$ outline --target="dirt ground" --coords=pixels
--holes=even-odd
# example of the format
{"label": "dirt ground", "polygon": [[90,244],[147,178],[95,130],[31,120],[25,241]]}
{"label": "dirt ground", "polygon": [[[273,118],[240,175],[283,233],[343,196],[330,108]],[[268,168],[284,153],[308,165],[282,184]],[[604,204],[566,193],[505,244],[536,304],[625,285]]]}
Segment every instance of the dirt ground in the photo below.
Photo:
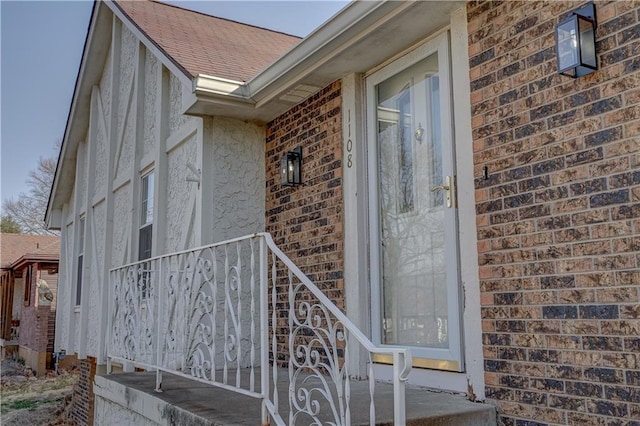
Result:
{"label": "dirt ground", "polygon": [[71,424],[68,420],[73,385],[79,380],[77,371],[71,371],[59,370],[59,374],[50,371],[45,377],[36,378],[21,363],[11,360],[3,360],[0,366],[0,422],[1,426],[23,425],[46,426],[57,426]]}

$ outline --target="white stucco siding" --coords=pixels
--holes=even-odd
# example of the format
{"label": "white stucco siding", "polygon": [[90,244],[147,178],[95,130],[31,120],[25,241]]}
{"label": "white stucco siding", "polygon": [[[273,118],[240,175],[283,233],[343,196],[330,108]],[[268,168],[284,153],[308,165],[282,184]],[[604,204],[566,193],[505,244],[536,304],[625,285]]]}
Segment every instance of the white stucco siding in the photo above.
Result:
{"label": "white stucco siding", "polygon": [[96,155],[96,161],[93,166],[93,170],[95,175],[95,181],[93,193],[94,200],[97,197],[101,197],[105,195],[107,180],[107,166],[108,162],[106,144],[108,143],[104,126],[99,125],[96,131],[95,145]]}
{"label": "white stucco siding", "polygon": [[258,125],[224,117],[212,117],[211,137],[203,143],[212,145],[212,158],[206,160],[213,172],[213,181],[203,183],[205,191],[212,191],[212,208],[211,221],[213,241],[220,241],[264,230],[265,185],[264,152],[265,129]]}
{"label": "white stucco siding", "polygon": [[110,46],[108,51],[107,56],[104,67],[103,72],[99,85],[103,103],[102,105],[104,112],[105,117],[110,117],[112,108],[110,100],[111,100],[112,88],[111,83],[112,85],[113,62],[112,58],[113,52],[113,46]]}
{"label": "white stucco siding", "polygon": [[118,140],[119,146],[116,151],[116,180],[120,179],[124,176],[129,176],[133,165],[134,149],[134,143],[136,135],[135,128],[135,112],[134,103],[135,79],[137,63],[137,55],[139,42],[135,37],[132,32],[123,26],[122,29],[122,40],[119,75],[120,88],[118,98]]}
{"label": "white stucco siding", "polygon": [[75,206],[75,194],[77,187],[76,183],[74,181],[72,185],[73,186],[71,192],[70,191],[71,196],[69,197],[68,204],[68,211],[63,223],[67,224],[72,221],[73,221],[73,214]]}
{"label": "white stucco siding", "polygon": [[169,126],[170,134],[174,133],[191,121],[196,120],[195,118],[184,115],[182,105],[182,94],[184,89],[179,79],[175,76],[171,74],[169,82]]}
{"label": "white stucco siding", "polygon": [[168,153],[167,200],[165,212],[166,218],[166,252],[172,252],[182,250],[194,244],[193,225],[193,220],[197,191],[197,183],[186,181],[188,171],[187,164],[197,165],[197,134],[193,134],[181,144]]}
{"label": "white stucco siding", "polygon": [[[63,228],[61,234],[60,257],[57,294],[56,315],[56,322],[55,343],[54,350],[58,351],[64,349],[68,352],[72,352],[68,346],[69,336],[69,315],[71,315],[73,310],[70,299],[72,288],[72,276],[73,242],[73,222]],[[68,223],[68,217],[64,217],[65,223]]]}
{"label": "white stucco siding", "polygon": [[95,183],[94,196],[99,197],[104,196],[106,191],[108,175],[107,171],[108,161],[108,138],[107,130],[111,109],[111,62],[111,48],[109,51],[99,86],[100,102],[98,110],[94,112],[98,114],[98,125],[96,131],[95,149],[96,153],[96,160],[94,165]]}
{"label": "white stucco siding", "polygon": [[126,184],[117,190],[114,194],[113,237],[111,250],[111,267],[119,266],[128,262],[128,249],[131,224],[131,184]]}
{"label": "white stucco siding", "polygon": [[160,62],[147,50],[145,55],[144,84],[144,106],[142,156],[144,158],[153,155],[157,147],[156,133],[157,107],[156,103],[158,95],[158,80],[157,76],[160,71]]}
{"label": "white stucco siding", "polygon": [[[103,277],[104,263],[104,240],[106,217],[106,203],[103,201],[93,207],[93,211],[92,222],[89,224],[90,228],[85,232],[91,232],[91,236],[92,244],[90,256],[91,260],[91,269],[89,272],[89,281],[85,286],[84,290],[88,292],[87,330],[100,330],[99,316],[100,310],[99,306],[102,304],[101,291],[102,287],[106,281],[106,277]],[[98,333],[94,332],[88,332],[86,349],[87,353],[92,355],[97,353],[98,347]]]}
{"label": "white stucco siding", "polygon": [[[90,128],[85,141],[78,145],[75,187],[65,208],[63,233],[65,265],[61,267],[57,349],[82,356],[95,356],[104,363],[105,345],[100,339],[107,326],[107,307],[108,269],[138,260],[139,221],[142,191],[141,176],[153,169],[155,181],[153,235],[153,255],[178,251],[208,242],[219,241],[264,230],[265,189],[264,184],[264,126],[222,117],[192,117],[183,114],[183,96],[192,90],[182,77],[172,75],[152,52],[146,49],[129,29],[116,23],[104,68],[91,83],[91,112],[86,115],[89,122],[76,122],[69,125]],[[77,240],[73,237],[79,216],[85,214],[85,270],[81,308],[76,307]]]}

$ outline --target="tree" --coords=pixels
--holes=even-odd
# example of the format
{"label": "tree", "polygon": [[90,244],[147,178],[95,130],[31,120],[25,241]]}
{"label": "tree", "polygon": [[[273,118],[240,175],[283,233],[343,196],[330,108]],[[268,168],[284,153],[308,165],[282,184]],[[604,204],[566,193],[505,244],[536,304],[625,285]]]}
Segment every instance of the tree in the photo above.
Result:
{"label": "tree", "polygon": [[[28,234],[51,235],[58,235],[58,232],[47,229],[44,220],[50,192],[55,174],[57,162],[55,158],[47,158],[39,157],[37,169],[29,171],[29,176],[26,182],[29,187],[29,194],[20,193],[15,200],[12,198],[4,201],[2,206],[3,214],[3,224],[5,216],[9,218],[18,225],[22,232]],[[60,149],[61,141],[56,144],[56,149]]]}
{"label": "tree", "polygon": [[0,219],[0,233],[17,233],[17,234],[21,233],[21,227],[12,217],[3,215]]}

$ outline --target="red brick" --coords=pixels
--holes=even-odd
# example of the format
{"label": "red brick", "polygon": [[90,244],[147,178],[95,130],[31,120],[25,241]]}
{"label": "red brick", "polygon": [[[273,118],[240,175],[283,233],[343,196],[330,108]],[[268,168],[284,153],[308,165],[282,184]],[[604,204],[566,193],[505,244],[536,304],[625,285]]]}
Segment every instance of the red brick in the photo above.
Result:
{"label": "red brick", "polygon": [[[637,345],[630,336],[637,336],[640,273],[636,272],[640,256],[636,235],[640,232],[639,210],[640,187],[620,185],[622,175],[640,168],[640,143],[638,71],[630,61],[640,61],[637,40],[630,38],[638,23],[640,2],[595,2],[599,21],[601,69],[585,78],[571,79],[555,74],[555,60],[542,50],[553,47],[553,26],[577,5],[573,2],[487,2],[480,0],[468,5],[469,51],[476,64],[472,71],[476,90],[472,91],[474,171],[480,177],[485,166],[500,173],[499,178],[476,186],[476,203],[481,214],[477,216],[481,298],[484,302],[485,344],[495,344],[495,327],[507,332],[524,324],[527,332],[506,333],[509,338],[496,340],[514,351],[534,345],[559,349],[564,367],[551,371],[555,381],[527,380],[527,364],[510,358],[500,359],[509,375],[486,372],[489,398],[499,405],[503,424],[527,423],[580,424],[624,424],[640,412],[605,400],[601,382],[608,377],[622,378],[624,370],[637,369]],[[543,308],[559,305],[578,307],[585,317],[560,321],[542,318]],[[522,295],[517,306],[492,308],[494,292],[507,294],[518,292]],[[567,382],[566,372],[581,371],[576,366],[593,369],[579,382]],[[485,346],[486,365],[493,366],[500,353]],[[545,187],[528,188],[521,183],[545,176]],[[532,192],[535,209],[523,205],[514,210],[512,204],[530,199]],[[605,314],[619,313],[619,317],[591,318],[597,307]],[[548,406],[541,389],[557,392]],[[570,395],[574,390],[592,398],[588,400]],[[521,185],[509,186],[514,175]],[[554,281],[556,274],[571,279]],[[528,176],[523,176],[524,166],[530,165]],[[532,369],[530,375],[537,375],[540,369]],[[629,389],[621,383],[620,393]],[[604,347],[606,358],[598,351]]]}

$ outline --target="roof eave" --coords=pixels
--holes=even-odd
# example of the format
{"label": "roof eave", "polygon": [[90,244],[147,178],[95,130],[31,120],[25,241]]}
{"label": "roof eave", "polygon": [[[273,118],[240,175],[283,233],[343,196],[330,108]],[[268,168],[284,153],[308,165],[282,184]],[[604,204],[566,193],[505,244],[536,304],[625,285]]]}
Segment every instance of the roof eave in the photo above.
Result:
{"label": "roof eave", "polygon": [[[195,78],[193,86],[194,101],[185,111],[190,114],[203,115],[220,114],[270,121],[301,101],[299,94],[309,87],[321,88],[350,73],[365,73],[434,33],[448,26],[450,22],[450,14],[455,8],[464,7],[465,0],[444,0],[427,2],[367,1],[353,1],[287,53],[245,84],[239,83],[234,87],[223,84],[213,77]],[[399,27],[403,29],[403,37],[393,37]],[[228,109],[230,104],[238,108]]]}
{"label": "roof eave", "polygon": [[[382,3],[378,2],[355,1],[344,8],[323,25],[310,34],[291,50],[282,56],[248,83],[240,82],[234,82],[210,76],[198,75],[193,80],[193,93],[195,97],[193,104],[186,108],[186,113],[197,115],[213,115],[222,113],[240,118],[255,119],[261,121],[269,121],[285,111],[298,102],[276,99],[278,93],[274,83],[286,79],[285,74],[297,65],[305,61],[310,62],[321,59],[328,53],[322,49],[331,41],[334,40],[359,21],[361,17],[379,8]],[[265,99],[264,91],[273,87],[272,94],[269,99]],[[284,90],[283,86],[278,89]]]}
{"label": "roof eave", "polygon": [[[107,54],[110,43],[104,43],[105,32],[104,27],[110,23],[109,14],[104,12],[103,2],[95,1],[93,8],[74,89],[64,134],[45,216],[45,224],[50,229],[60,229],[62,216],[61,212],[64,204],[70,195],[75,177],[75,167],[77,146],[81,139],[85,137],[88,127],[89,106],[91,89],[99,74]],[[79,126],[75,123],[85,123]]]}
{"label": "roof eave", "polygon": [[18,269],[26,265],[36,263],[59,263],[59,255],[55,254],[45,254],[31,253],[27,253],[15,261],[8,267],[4,268],[13,270]]}

